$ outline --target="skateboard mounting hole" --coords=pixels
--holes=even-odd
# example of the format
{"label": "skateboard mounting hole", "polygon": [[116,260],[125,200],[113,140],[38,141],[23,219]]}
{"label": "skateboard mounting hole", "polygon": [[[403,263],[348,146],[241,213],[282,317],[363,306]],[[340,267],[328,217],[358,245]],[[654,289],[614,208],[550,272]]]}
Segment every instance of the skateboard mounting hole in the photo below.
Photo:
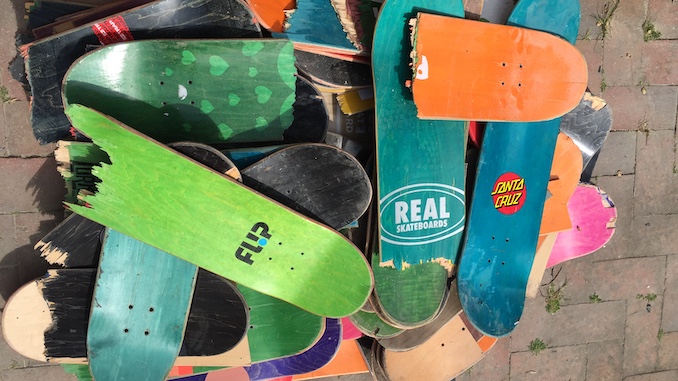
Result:
{"label": "skateboard mounting hole", "polygon": [[518,86],[521,87],[522,86],[521,83],[518,83]]}
{"label": "skateboard mounting hole", "polygon": [[493,236],[490,238],[493,240],[496,238]]}
{"label": "skateboard mounting hole", "polygon": [[509,238],[507,238],[506,237],[505,242],[509,242]]}
{"label": "skateboard mounting hole", "polygon": [[161,82],[159,83],[161,86],[165,84],[164,83],[163,81],[159,81]]}
{"label": "skateboard mounting hole", "polygon": [[154,308],[152,307],[150,307],[149,310],[149,312],[154,312]]}
{"label": "skateboard mounting hole", "polygon": [[124,331],[124,333],[128,333],[129,331],[129,329],[125,328]]}
{"label": "skateboard mounting hole", "polygon": [[502,66],[504,66],[505,68],[506,64],[505,61],[504,63],[503,61]]}
{"label": "skateboard mounting hole", "polygon": [[129,309],[133,309],[133,305],[129,305],[128,307]]}
{"label": "skateboard mounting hole", "polygon": [[504,86],[505,84],[505,82],[501,82],[501,85]]}
{"label": "skateboard mounting hole", "polygon": [[521,64],[519,64],[519,68],[523,68],[523,65]]}
{"label": "skateboard mounting hole", "polygon": [[145,336],[148,336],[150,333],[149,329],[148,331],[147,329],[144,333]]}
{"label": "skateboard mounting hole", "polygon": [[462,327],[462,331],[465,331],[467,329],[464,327]]}
{"label": "skateboard mounting hole", "polygon": [[294,270],[293,266],[292,268],[291,266],[291,270]]}
{"label": "skateboard mounting hole", "polygon": [[502,265],[505,265],[505,262],[502,262]]}
{"label": "skateboard mounting hole", "polygon": [[252,325],[249,326],[250,329],[254,329],[254,326]]}
{"label": "skateboard mounting hole", "polygon": [[446,345],[443,343],[441,343],[441,347],[444,347]]}
{"label": "skateboard mounting hole", "polygon": [[300,253],[303,257],[304,253],[303,252]]}
{"label": "skateboard mounting hole", "polygon": [[168,105],[167,104],[167,102],[163,101],[162,104],[164,106]]}
{"label": "skateboard mounting hole", "polygon": [[193,105],[195,104],[195,101],[191,101],[190,104]]}
{"label": "skateboard mounting hole", "polygon": [[277,243],[280,245],[282,245],[282,242]]}
{"label": "skateboard mounting hole", "polygon": [[190,85],[193,83],[192,80],[189,80],[188,83]]}
{"label": "skateboard mounting hole", "polygon": [[270,260],[272,260],[272,257],[267,258]]}
{"label": "skateboard mounting hole", "polygon": [[488,263],[491,263],[491,261],[492,260],[488,259]]}

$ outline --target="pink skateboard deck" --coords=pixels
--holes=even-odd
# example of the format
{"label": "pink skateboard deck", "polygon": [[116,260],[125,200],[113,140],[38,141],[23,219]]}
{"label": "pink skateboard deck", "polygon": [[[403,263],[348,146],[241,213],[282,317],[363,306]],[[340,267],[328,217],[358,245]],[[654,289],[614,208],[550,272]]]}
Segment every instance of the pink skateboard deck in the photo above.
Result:
{"label": "pink skateboard deck", "polygon": [[551,267],[563,262],[569,260],[593,253],[604,246],[610,240],[614,233],[617,216],[617,212],[613,202],[605,192],[595,185],[581,183],[574,192],[567,205],[573,227],[572,229],[558,234],[548,262],[546,267]]}

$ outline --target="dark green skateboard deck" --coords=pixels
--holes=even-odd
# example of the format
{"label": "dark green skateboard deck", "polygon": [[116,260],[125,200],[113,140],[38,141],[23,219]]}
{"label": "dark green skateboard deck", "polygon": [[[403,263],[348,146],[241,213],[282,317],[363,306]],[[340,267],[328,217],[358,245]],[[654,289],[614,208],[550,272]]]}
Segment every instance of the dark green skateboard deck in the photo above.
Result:
{"label": "dark green skateboard deck", "polygon": [[[402,326],[412,327],[422,325],[436,315],[445,297],[447,275],[451,274],[459,251],[465,216],[464,175],[464,163],[466,140],[466,127],[465,122],[420,120],[410,90],[405,87],[405,82],[412,77],[409,65],[410,37],[408,20],[416,16],[416,12],[429,12],[464,17],[463,1],[415,0],[387,0],[382,6],[376,25],[372,54],[372,62],[376,99],[376,137],[380,235],[379,252],[381,265],[389,268],[375,271],[376,294],[383,310]],[[409,276],[405,272],[387,271],[392,269],[425,272],[418,278],[423,282],[437,282],[437,286],[424,292],[411,282],[397,280]],[[394,298],[381,298],[387,293],[398,296]],[[407,310],[409,314],[398,316],[398,312]]]}
{"label": "dark green skateboard deck", "polygon": [[261,31],[252,14],[244,3],[238,0],[159,0],[122,12],[107,19],[96,21],[33,43],[27,48],[26,70],[32,93],[31,121],[35,137],[43,144],[54,142],[69,135],[70,125],[64,113],[61,95],[61,85],[65,74],[71,65],[92,47],[108,43],[135,40],[166,38],[261,38]]}
{"label": "dark green skateboard deck", "polygon": [[108,228],[104,239],[87,334],[88,358],[93,377],[98,381],[165,380],[173,365],[181,347],[197,272],[195,265]]}
{"label": "dark green skateboard deck", "polygon": [[[248,287],[284,300],[318,315],[342,317],[357,311],[365,302],[372,288],[372,274],[361,252],[337,232],[307,219],[276,203],[249,190],[241,185],[194,162],[86,107],[74,105],[67,108],[67,114],[74,125],[108,153],[113,164],[97,167],[94,174],[101,179],[97,194],[83,197],[90,207],[69,204],[73,211]],[[294,277],[299,282],[290,283],[288,277]],[[166,223],[157,225],[158,218]],[[222,227],[215,232],[214,226]]]}
{"label": "dark green skateboard deck", "polygon": [[292,125],[296,83],[293,48],[290,42],[282,40],[260,39],[242,40],[166,40],[136,41],[108,46],[88,54],[77,60],[65,76],[63,94],[64,104],[80,104],[93,108],[122,122],[164,143],[188,139],[204,143],[282,141],[284,132]]}

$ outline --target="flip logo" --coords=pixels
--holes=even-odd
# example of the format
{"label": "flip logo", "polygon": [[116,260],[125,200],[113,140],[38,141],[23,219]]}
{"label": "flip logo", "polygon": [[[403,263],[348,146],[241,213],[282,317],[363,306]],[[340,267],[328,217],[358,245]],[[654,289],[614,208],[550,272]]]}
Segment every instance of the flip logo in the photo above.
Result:
{"label": "flip logo", "polygon": [[235,253],[236,258],[252,266],[253,262],[252,257],[253,253],[260,253],[267,244],[272,235],[268,234],[269,229],[268,225],[262,222],[257,222],[246,235],[246,240],[242,241]]}
{"label": "flip logo", "polygon": [[401,246],[410,246],[427,244],[447,239],[463,232],[465,213],[464,192],[460,189],[449,185],[433,183],[424,183],[402,187],[388,194],[380,200],[381,241]]}
{"label": "flip logo", "polygon": [[506,172],[499,177],[496,181],[491,192],[494,208],[503,214],[513,214],[519,211],[523,206],[527,196],[525,183],[525,179],[517,174],[510,172]]}

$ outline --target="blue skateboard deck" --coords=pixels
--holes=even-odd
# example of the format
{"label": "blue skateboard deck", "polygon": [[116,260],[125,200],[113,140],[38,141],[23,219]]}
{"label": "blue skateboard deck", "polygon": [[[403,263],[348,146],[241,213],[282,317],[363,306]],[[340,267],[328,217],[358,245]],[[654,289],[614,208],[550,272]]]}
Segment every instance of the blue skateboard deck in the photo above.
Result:
{"label": "blue skateboard deck", "polygon": [[87,333],[88,358],[92,374],[98,381],[165,380],[170,371],[181,347],[197,272],[197,266],[110,229],[105,234]]}
{"label": "blue skateboard deck", "polygon": [[[500,337],[511,333],[520,319],[523,311],[527,282],[536,251],[538,237],[554,151],[560,124],[560,117],[550,121],[529,123],[488,123],[482,144],[473,198],[470,209],[466,240],[459,268],[457,281],[462,306],[472,324],[486,335]],[[579,0],[522,0],[514,9],[508,21],[516,26],[533,27],[561,36],[571,42],[576,38],[580,9]]]}
{"label": "blue skateboard deck", "polygon": [[[376,106],[376,138],[380,234],[379,251],[381,266],[390,267],[400,270],[436,262],[451,275],[458,256],[465,219],[464,165],[467,128],[465,122],[453,121],[419,120],[410,90],[404,84],[412,75],[409,65],[410,35],[408,20],[421,11],[463,17],[464,11],[462,0],[387,0],[382,6],[376,25],[372,51],[372,61]],[[398,274],[392,271],[378,273],[389,276],[390,281],[380,277],[375,270],[375,284],[377,296],[383,288],[391,290],[400,297],[393,299],[379,298],[381,309],[402,327],[415,327],[429,321],[438,311],[444,299],[446,287],[437,287],[438,293],[419,294],[410,282],[397,282]],[[408,310],[419,310],[427,317],[408,322],[405,316],[396,316],[401,303],[408,303]],[[399,290],[399,285],[408,286]]]}

